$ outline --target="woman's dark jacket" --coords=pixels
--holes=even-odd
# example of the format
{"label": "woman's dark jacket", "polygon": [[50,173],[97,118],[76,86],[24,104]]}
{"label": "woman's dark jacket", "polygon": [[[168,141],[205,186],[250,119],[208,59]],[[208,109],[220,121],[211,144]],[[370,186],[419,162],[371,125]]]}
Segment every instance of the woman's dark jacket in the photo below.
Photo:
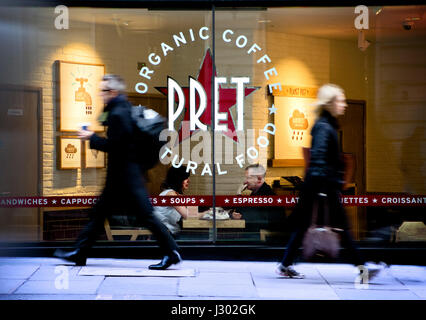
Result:
{"label": "woman's dark jacket", "polygon": [[[323,222],[323,200],[327,201],[329,210],[329,219],[328,224],[334,227],[347,228],[347,223],[346,216],[340,201],[341,190],[343,185],[344,162],[342,160],[337,130],[338,126],[337,119],[332,116],[329,112],[324,110],[314,125],[311,132],[312,136],[312,145],[310,151],[310,156],[309,165],[300,194],[299,204],[295,212],[295,218],[299,225],[306,227],[312,223],[313,202],[318,201],[320,210],[318,213],[319,219],[319,223]],[[319,193],[327,195],[327,197],[319,197]]]}
{"label": "woman's dark jacket", "polygon": [[343,184],[344,162],[343,164],[337,130],[338,126],[337,119],[332,116],[328,111],[324,110],[314,125],[311,132],[312,138],[312,145],[310,151],[309,167],[305,179],[308,183],[312,183],[312,186],[316,188],[318,192],[325,192],[325,189],[331,187],[340,190]]}

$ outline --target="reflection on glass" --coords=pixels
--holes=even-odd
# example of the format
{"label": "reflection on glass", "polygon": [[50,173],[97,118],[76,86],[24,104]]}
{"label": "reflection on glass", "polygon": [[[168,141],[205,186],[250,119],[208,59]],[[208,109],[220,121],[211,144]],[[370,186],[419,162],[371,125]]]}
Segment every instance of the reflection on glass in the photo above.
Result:
{"label": "reflection on glass", "polygon": [[[156,196],[165,191],[161,186],[171,166],[186,165],[190,174],[190,182],[184,196],[230,195],[255,195],[249,187],[252,177],[245,178],[247,166],[261,164],[266,170],[261,184],[267,184],[275,195],[297,195],[300,182],[305,173],[304,148],[310,148],[310,130],[316,118],[313,102],[318,88],[324,83],[336,83],[345,89],[348,105],[347,114],[340,119],[339,139],[342,150],[352,164],[345,191],[346,195],[413,195],[425,195],[424,136],[425,73],[424,66],[426,31],[423,16],[425,6],[395,6],[369,7],[368,18],[358,30],[355,24],[357,15],[352,7],[319,7],[265,8],[249,11],[226,9],[215,11],[215,30],[212,29],[212,11],[162,10],[103,8],[69,8],[68,23],[57,25],[59,13],[52,8],[10,7],[0,9],[0,111],[0,197],[44,196],[97,196],[103,188],[106,172],[100,163],[85,165],[86,146],[82,146],[81,165],[76,169],[60,169],[58,145],[61,139],[75,139],[75,131],[61,131],[61,107],[72,98],[75,109],[90,113],[94,98],[90,81],[83,68],[76,69],[67,100],[61,100],[58,61],[105,66],[105,72],[123,75],[128,85],[128,97],[132,104],[148,106],[167,118],[170,131],[163,133],[170,151],[162,150],[160,163],[146,174],[146,185],[151,195]],[[30,207],[0,208],[0,241],[73,241],[86,221],[89,207],[69,207],[58,202],[58,207],[37,205]],[[389,243],[404,241],[425,241],[424,205],[415,206],[395,204],[391,202],[383,206],[347,206],[352,232],[356,240]],[[289,236],[286,220],[293,207],[263,208],[252,206],[235,208],[226,205],[216,210],[217,240],[252,241],[260,243],[285,243]],[[213,210],[207,206],[189,207],[187,217],[181,221],[178,241],[213,240]],[[133,228],[133,223],[118,213],[109,223],[112,231]],[[132,235],[114,236],[114,240],[130,240]],[[150,239],[151,235],[140,233],[139,240]]]}

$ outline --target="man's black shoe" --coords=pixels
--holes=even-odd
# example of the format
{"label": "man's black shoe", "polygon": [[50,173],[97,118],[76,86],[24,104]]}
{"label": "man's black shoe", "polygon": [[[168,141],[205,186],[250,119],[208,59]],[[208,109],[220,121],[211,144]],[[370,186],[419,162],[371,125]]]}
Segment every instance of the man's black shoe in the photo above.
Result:
{"label": "man's black shoe", "polygon": [[159,264],[151,265],[149,267],[150,270],[164,270],[171,266],[171,265],[180,263],[182,260],[181,256],[180,255],[177,251],[174,250],[172,254],[164,256],[162,260]]}
{"label": "man's black shoe", "polygon": [[67,252],[60,249],[58,249],[54,252],[54,256],[68,261],[73,262],[78,266],[86,266],[86,262],[87,258],[86,256],[82,254],[80,249],[76,249],[70,252]]}

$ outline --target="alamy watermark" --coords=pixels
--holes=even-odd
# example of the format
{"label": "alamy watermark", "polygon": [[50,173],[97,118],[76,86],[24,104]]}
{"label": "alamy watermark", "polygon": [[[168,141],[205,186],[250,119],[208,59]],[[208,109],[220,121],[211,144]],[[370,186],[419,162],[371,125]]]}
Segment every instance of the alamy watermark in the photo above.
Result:
{"label": "alamy watermark", "polygon": [[251,129],[233,132],[233,136],[237,137],[239,142],[235,142],[231,137],[223,135],[221,132],[198,130],[194,133],[190,134],[189,124],[183,120],[181,130],[181,134],[187,138],[182,140],[179,144],[179,132],[167,129],[162,131],[160,135],[160,140],[164,141],[168,141],[162,148],[159,153],[159,159],[162,164],[166,165],[171,164],[175,167],[180,167],[183,163],[187,164],[187,171],[195,175],[197,170],[201,170],[201,175],[213,175],[211,164],[212,160],[213,136],[214,134],[215,160],[215,165],[219,176],[227,173],[227,171],[222,169],[221,164],[238,164],[239,168],[244,168],[248,164],[258,163],[261,152],[267,152],[267,148],[270,143],[270,138],[275,135],[275,125],[271,123],[267,123],[262,129]]}
{"label": "alamy watermark", "polygon": [[69,271],[67,267],[65,266],[56,266],[54,272],[56,273],[54,274],[59,274],[55,279],[54,283],[55,287],[55,289],[60,290],[65,290],[69,289]]}
{"label": "alamy watermark", "polygon": [[368,268],[363,265],[359,265],[358,267],[357,265],[358,274],[356,278],[355,279],[354,284],[356,289],[368,289],[369,285],[369,272]]}
{"label": "alamy watermark", "polygon": [[63,5],[58,5],[57,7],[56,5],[54,12],[59,15],[56,16],[54,20],[54,25],[57,30],[69,29],[69,10],[67,6]]}
{"label": "alamy watermark", "polygon": [[355,7],[354,13],[359,15],[355,18],[354,23],[355,28],[358,30],[369,29],[369,10],[367,6],[363,5],[357,5],[359,6]]}

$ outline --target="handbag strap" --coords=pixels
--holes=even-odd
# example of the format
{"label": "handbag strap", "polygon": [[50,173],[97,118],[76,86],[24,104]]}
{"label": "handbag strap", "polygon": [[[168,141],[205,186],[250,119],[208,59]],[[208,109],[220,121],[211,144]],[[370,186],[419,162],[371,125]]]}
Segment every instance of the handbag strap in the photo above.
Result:
{"label": "handbag strap", "polygon": [[313,203],[312,218],[311,225],[312,225],[316,226],[317,224],[318,213],[319,209],[319,205],[320,199],[323,200],[324,218],[324,226],[329,226],[329,214],[328,197],[326,196],[317,196]]}
{"label": "handbag strap", "polygon": [[316,198],[313,203],[312,218],[311,225],[316,226],[317,222],[318,206],[318,201]]}
{"label": "handbag strap", "polygon": [[326,226],[330,226],[329,208],[328,197],[325,197],[324,200],[324,225]]}

